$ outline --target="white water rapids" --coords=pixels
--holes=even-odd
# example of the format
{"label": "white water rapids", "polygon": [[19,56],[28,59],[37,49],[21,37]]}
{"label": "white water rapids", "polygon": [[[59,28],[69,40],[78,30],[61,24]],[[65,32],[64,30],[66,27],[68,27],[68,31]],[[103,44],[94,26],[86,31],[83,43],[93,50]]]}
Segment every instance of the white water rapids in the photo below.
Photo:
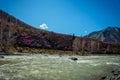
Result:
{"label": "white water rapids", "polygon": [[[30,55],[12,56],[5,56],[5,58],[1,59],[0,60],[0,80],[92,80],[92,78],[97,76],[101,75],[110,74],[108,73],[112,70],[120,67],[120,56],[116,55],[118,56],[88,56],[66,55],[58,56],[60,55],[51,55],[45,54],[47,55],[41,54],[37,54],[35,55]],[[74,61],[69,58],[74,57],[78,58],[78,60],[76,61]],[[2,65],[1,63],[2,61]]]}

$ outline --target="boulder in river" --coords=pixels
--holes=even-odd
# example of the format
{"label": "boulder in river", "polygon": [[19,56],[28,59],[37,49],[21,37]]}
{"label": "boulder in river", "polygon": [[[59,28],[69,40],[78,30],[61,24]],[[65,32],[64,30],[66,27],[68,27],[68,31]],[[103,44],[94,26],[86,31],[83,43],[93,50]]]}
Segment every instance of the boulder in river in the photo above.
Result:
{"label": "boulder in river", "polygon": [[106,76],[104,76],[100,78],[103,80],[106,79]]}
{"label": "boulder in river", "polygon": [[74,61],[78,60],[78,58],[74,57],[70,58],[68,58]]}
{"label": "boulder in river", "polygon": [[4,56],[0,55],[0,58],[4,58]]}

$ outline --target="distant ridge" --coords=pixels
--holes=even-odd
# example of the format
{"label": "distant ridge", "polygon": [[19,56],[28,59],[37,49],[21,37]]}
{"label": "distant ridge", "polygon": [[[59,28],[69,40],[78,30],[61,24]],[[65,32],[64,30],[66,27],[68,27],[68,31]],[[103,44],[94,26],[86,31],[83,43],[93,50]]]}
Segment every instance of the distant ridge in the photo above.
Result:
{"label": "distant ridge", "polygon": [[108,42],[119,43],[120,43],[120,28],[116,27],[109,27],[105,29],[99,31],[93,32],[86,36],[86,37],[96,39],[100,41]]}

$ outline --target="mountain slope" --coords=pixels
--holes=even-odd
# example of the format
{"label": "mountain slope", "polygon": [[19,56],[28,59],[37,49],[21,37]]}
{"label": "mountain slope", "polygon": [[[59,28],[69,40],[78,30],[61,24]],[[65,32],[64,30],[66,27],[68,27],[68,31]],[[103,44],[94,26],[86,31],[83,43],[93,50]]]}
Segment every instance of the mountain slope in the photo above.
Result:
{"label": "mountain slope", "polygon": [[35,48],[50,49],[56,49],[67,50],[71,50],[72,48],[72,44],[73,40],[71,35],[66,35],[53,32],[45,31],[46,30],[37,29],[19,20],[12,16],[1,10],[0,11],[0,31],[3,31],[0,34],[2,34],[2,36],[0,36],[1,37],[2,37],[0,41],[1,41],[2,45],[4,45],[8,46],[8,43],[13,43],[10,45],[15,46],[24,47]]}
{"label": "mountain slope", "polygon": [[111,42],[120,43],[120,28],[116,27],[109,27],[105,29],[100,31],[90,33],[90,34],[86,36],[86,37],[95,39],[106,42]]}
{"label": "mountain slope", "polygon": [[[0,51],[3,52],[17,52],[38,53],[45,52],[46,54],[45,50],[56,50],[71,51],[73,51],[72,50],[78,54],[78,52],[83,54],[87,52],[88,53],[118,53],[116,54],[120,53],[120,44],[115,44],[107,43],[88,38],[74,36],[74,35],[59,34],[59,33],[52,32],[39,29],[37,29],[19,20],[12,16],[1,10],[0,11]],[[57,53],[53,51],[52,51],[46,53]],[[119,32],[118,28],[117,30],[116,28],[115,30]],[[119,36],[115,36],[118,38],[119,38]],[[70,52],[72,53],[74,52]],[[42,50],[44,51],[41,51]]]}

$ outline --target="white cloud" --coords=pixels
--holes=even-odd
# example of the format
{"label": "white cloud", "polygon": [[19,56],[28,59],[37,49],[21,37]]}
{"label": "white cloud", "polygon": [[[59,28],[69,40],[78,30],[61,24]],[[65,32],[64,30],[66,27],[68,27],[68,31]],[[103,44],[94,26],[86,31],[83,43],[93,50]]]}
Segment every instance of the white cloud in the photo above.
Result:
{"label": "white cloud", "polygon": [[84,33],[88,33],[87,29],[86,31],[85,29]]}
{"label": "white cloud", "polygon": [[47,29],[48,28],[47,24],[44,24],[44,23],[40,25],[40,28],[43,29]]}

